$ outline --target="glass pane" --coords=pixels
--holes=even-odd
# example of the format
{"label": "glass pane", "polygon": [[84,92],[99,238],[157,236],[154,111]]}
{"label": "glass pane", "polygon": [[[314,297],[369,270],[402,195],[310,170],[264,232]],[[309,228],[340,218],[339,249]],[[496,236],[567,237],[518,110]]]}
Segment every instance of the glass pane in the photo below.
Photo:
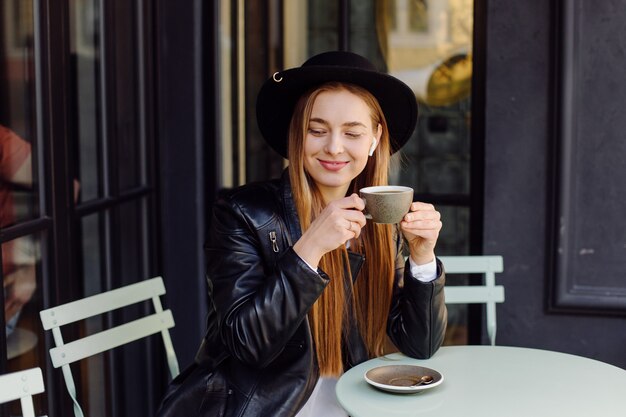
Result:
{"label": "glass pane", "polygon": [[[322,52],[338,49],[339,44],[338,28],[340,2],[336,0],[317,0],[315,1],[308,1],[308,49],[309,47],[307,58]],[[302,63],[295,64],[298,66]]]}
{"label": "glass pane", "polygon": [[[245,181],[248,182],[280,177],[283,168],[283,162],[279,155],[268,146],[259,131],[256,121],[256,96],[262,84],[270,74],[282,70],[282,44],[280,35],[281,19],[278,1],[268,1],[266,2],[245,2],[246,25],[245,48],[246,48],[245,65],[246,118],[245,122],[246,144],[245,149],[238,150],[245,159],[246,170]],[[258,16],[267,16],[267,19],[258,19]]]}
{"label": "glass pane", "polygon": [[94,214],[83,218],[81,222],[82,246],[82,272],[85,296],[96,294],[104,290],[102,283],[103,281],[101,272],[103,268],[101,257],[101,238],[99,225],[102,214]]}
{"label": "glass pane", "polygon": [[469,195],[470,187],[470,128],[469,124],[470,104],[468,99],[443,108],[433,107],[420,102],[420,109],[419,122],[414,136],[401,151],[403,159],[393,178],[394,182],[411,185],[420,194],[444,195],[448,194],[459,195]]}
{"label": "glass pane", "polygon": [[[47,357],[44,340],[44,333],[40,323],[39,312],[43,307],[43,301],[40,269],[40,235],[28,235],[6,242],[2,244],[2,267],[4,307],[4,316],[6,320],[2,325],[6,333],[7,367],[7,372],[17,371],[34,367],[39,367],[46,363]],[[35,401],[35,409],[41,416],[44,409],[45,396],[36,396]]]}
{"label": "glass pane", "polygon": [[116,232],[120,234],[119,244],[116,248],[117,252],[115,256],[119,259],[121,271],[122,285],[133,283],[149,277],[141,275],[144,268],[143,262],[146,258],[146,249],[143,231],[147,228],[147,214],[144,206],[146,203],[144,199],[121,204],[117,209],[117,216],[119,220],[119,230]]}
{"label": "glass pane", "polygon": [[[101,242],[102,238],[99,227],[102,214],[93,214],[82,219],[81,224],[82,248],[82,261],[84,296],[97,294],[105,290],[103,286],[102,272]],[[87,415],[102,416],[107,415],[104,387],[106,387],[106,355],[97,355],[80,362],[81,373],[85,382],[80,403]],[[84,331],[87,334],[92,334],[104,329],[102,315],[86,319]]]}
{"label": "glass pane", "polygon": [[[220,0],[220,79],[218,116],[220,121],[220,155],[221,187],[229,188],[242,183],[278,177],[284,168],[282,159],[264,141],[256,123],[256,95],[262,84],[270,74],[283,69],[284,51],[282,39],[282,3],[277,0],[251,2]],[[239,53],[238,47],[243,48],[243,54]]]}
{"label": "glass pane", "polygon": [[414,137],[403,150],[404,163],[412,169],[396,171],[394,181],[412,185],[418,194],[452,195],[469,195],[470,151],[471,61],[473,18],[473,0],[381,0],[382,9],[386,11],[378,16],[377,26],[379,30],[381,46],[388,71],[404,81],[413,89],[420,103],[419,125]]}
{"label": "glass pane", "polygon": [[[370,2],[352,2],[353,15],[363,14],[361,21],[367,21],[367,16],[375,16],[376,40],[367,39],[367,27],[352,19],[356,32],[352,32],[356,52],[366,55],[376,63],[383,61],[382,68],[406,82],[413,90],[419,102],[419,115],[418,126],[413,137],[395,158],[390,180],[395,183],[412,186],[419,198],[431,199],[441,213],[444,225],[438,242],[437,253],[441,255],[464,255],[469,253],[469,231],[470,211],[467,203],[470,192],[470,129],[473,16],[473,0],[377,0]],[[449,309],[449,322],[445,344],[467,344],[467,305],[451,305]],[[446,284],[467,284],[468,277],[455,277]],[[454,206],[445,206],[437,203],[443,197]]]}
{"label": "glass pane", "polygon": [[107,29],[113,32],[115,49],[115,56],[111,57],[115,63],[115,74],[113,74],[115,85],[114,93],[110,99],[115,99],[115,121],[114,132],[116,140],[114,156],[116,160],[118,177],[117,182],[121,192],[142,185],[142,173],[144,161],[144,145],[142,136],[140,110],[142,106],[140,102],[140,85],[142,81],[139,77],[140,70],[139,65],[140,54],[144,50],[138,47],[137,33],[139,26],[136,21],[138,2],[123,0],[116,0],[107,4],[112,8],[114,15],[114,27]]}
{"label": "glass pane", "polygon": [[[146,234],[148,218],[146,211],[147,198],[125,203],[111,209],[111,212],[98,213],[84,217],[81,221],[82,253],[82,265],[84,296],[88,296],[143,280],[150,277],[145,272],[148,254]],[[118,415],[142,415],[145,405],[150,401],[146,390],[135,391],[137,386],[145,386],[146,377],[150,374],[151,340],[140,340],[106,353],[89,358],[79,363],[81,378],[84,383],[79,401],[87,415],[99,416]],[[153,311],[146,303],[123,308],[105,316],[97,316],[89,319],[81,327],[80,333],[87,335],[95,333],[109,327],[109,321],[116,323],[127,322],[138,318],[144,314],[146,309]],[[109,233],[115,237],[116,244],[112,246],[111,265],[103,265],[109,258],[104,256],[104,228],[108,224],[114,227]],[[105,273],[107,269],[111,271],[113,283],[109,287]],[[124,400],[123,393],[133,392],[133,401]],[[110,215],[112,222],[106,223],[104,217]],[[117,401],[113,400],[116,395]]]}
{"label": "glass pane", "polygon": [[[110,162],[117,186],[121,192],[143,185],[144,147],[141,128],[140,107],[139,56],[141,49],[137,48],[137,3],[119,0],[105,4],[114,14],[113,25],[106,25],[107,36],[112,36],[111,56],[106,56],[106,62],[113,63],[113,74],[107,78],[107,91],[101,91],[103,57],[101,52],[100,41],[104,36],[100,31],[100,0],[75,0],[70,2],[70,43],[72,72],[74,76],[76,127],[78,147],[77,156],[80,168],[79,177],[81,188],[81,197],[83,201],[103,196],[101,176],[104,154],[103,138],[113,158]],[[114,122],[108,127],[106,139],[101,136],[106,122],[103,118],[102,105],[109,102],[108,108],[112,113],[107,117]]]}
{"label": "glass pane", "polygon": [[1,1],[0,6],[0,218],[0,227],[5,227],[20,221],[32,218],[38,215],[38,208],[34,184],[37,180],[37,173],[33,169],[33,158],[32,151],[36,140],[35,119],[35,91],[34,74],[35,66],[33,44],[33,19],[32,2],[10,1]]}
{"label": "glass pane", "polygon": [[71,73],[74,77],[73,82],[74,89],[73,94],[74,105],[72,111],[74,115],[77,148],[78,170],[77,174],[80,185],[80,200],[85,201],[99,197],[102,193],[99,184],[100,161],[99,152],[100,140],[99,136],[100,94],[99,84],[100,62],[100,53],[99,38],[97,30],[99,18],[99,3],[95,0],[75,0],[69,2],[70,22],[70,33]]}
{"label": "glass pane", "polygon": [[[148,259],[145,234],[147,230],[147,223],[146,198],[120,205],[116,210],[116,217],[119,221],[119,228],[117,232],[120,238],[117,246],[115,257],[119,259],[121,285],[126,285],[140,281],[150,277],[146,271],[146,259]],[[134,401],[123,401],[123,410],[118,410],[119,414],[128,416],[141,415],[145,412],[144,407],[149,401],[146,390],[132,391],[133,387],[145,386],[145,379],[150,373],[150,354],[149,339],[145,339],[124,346],[115,356],[117,363],[116,370],[122,373],[116,379],[117,389],[123,392],[134,392]],[[142,305],[134,305],[120,311],[119,318],[125,321],[133,320],[148,312],[153,312],[152,306],[146,303]]]}

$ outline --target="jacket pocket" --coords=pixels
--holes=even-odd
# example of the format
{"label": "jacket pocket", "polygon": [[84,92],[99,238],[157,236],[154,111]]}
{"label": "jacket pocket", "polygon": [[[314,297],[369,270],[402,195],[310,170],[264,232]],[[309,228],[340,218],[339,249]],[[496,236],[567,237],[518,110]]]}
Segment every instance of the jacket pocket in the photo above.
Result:
{"label": "jacket pocket", "polygon": [[198,417],[223,417],[226,415],[229,399],[232,395],[233,391],[225,386],[217,387],[209,385],[206,390],[199,410]]}
{"label": "jacket pocket", "polygon": [[228,410],[228,401],[232,394],[231,390],[220,372],[213,372],[204,367],[193,364],[182,372],[177,379],[173,380],[157,414],[158,417],[224,417]]}

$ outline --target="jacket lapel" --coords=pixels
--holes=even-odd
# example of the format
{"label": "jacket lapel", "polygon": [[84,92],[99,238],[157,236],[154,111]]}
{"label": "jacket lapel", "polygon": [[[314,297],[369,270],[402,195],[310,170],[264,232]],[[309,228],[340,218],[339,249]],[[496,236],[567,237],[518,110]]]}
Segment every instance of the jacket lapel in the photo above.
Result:
{"label": "jacket lapel", "polygon": [[289,244],[292,245],[300,239],[302,233],[291,189],[289,176],[286,168],[283,172],[281,179],[281,191],[284,213],[284,220],[288,230],[288,238],[290,239]]}

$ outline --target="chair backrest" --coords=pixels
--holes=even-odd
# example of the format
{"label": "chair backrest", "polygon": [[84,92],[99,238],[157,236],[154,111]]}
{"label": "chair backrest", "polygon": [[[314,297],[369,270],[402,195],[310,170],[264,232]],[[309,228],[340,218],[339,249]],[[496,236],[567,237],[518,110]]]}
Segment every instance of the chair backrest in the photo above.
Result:
{"label": "chair backrest", "polygon": [[[168,329],[175,326],[171,310],[163,310],[160,299],[161,295],[166,294],[162,277],[157,277],[44,310],[39,313],[45,331],[51,329],[56,347],[50,349],[50,357],[55,368],[61,367],[68,391],[73,399],[75,417],[83,417],[83,413],[76,398],[76,388],[69,364],[160,332],[165,346],[165,351],[171,377],[178,375],[179,367]],[[154,313],[146,316],[99,332],[68,343],[64,343],[60,327],[65,325],[138,303],[152,299]]]}
{"label": "chair backrest", "polygon": [[41,368],[33,368],[29,369],[2,375],[0,375],[0,403],[4,403],[20,399],[22,412],[23,417],[35,417],[32,395],[44,393],[44,384]]}
{"label": "chair backrest", "polygon": [[503,260],[502,256],[441,256],[439,258],[443,264],[446,276],[454,274],[483,274],[484,280],[482,285],[467,285],[460,286],[454,285],[446,286],[444,290],[447,304],[470,304],[479,303],[486,304],[486,310],[487,332],[491,345],[495,345],[496,331],[496,303],[504,302],[504,286],[495,285],[495,273],[503,272]]}

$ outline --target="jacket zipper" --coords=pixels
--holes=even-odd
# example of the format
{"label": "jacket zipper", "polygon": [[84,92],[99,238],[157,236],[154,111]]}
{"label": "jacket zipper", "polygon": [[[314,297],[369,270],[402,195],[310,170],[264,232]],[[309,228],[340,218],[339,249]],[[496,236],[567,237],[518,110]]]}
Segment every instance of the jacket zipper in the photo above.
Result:
{"label": "jacket zipper", "polygon": [[269,238],[272,244],[272,250],[276,253],[280,252],[279,251],[279,248],[277,242],[276,232],[274,231],[270,231],[269,234]]}

